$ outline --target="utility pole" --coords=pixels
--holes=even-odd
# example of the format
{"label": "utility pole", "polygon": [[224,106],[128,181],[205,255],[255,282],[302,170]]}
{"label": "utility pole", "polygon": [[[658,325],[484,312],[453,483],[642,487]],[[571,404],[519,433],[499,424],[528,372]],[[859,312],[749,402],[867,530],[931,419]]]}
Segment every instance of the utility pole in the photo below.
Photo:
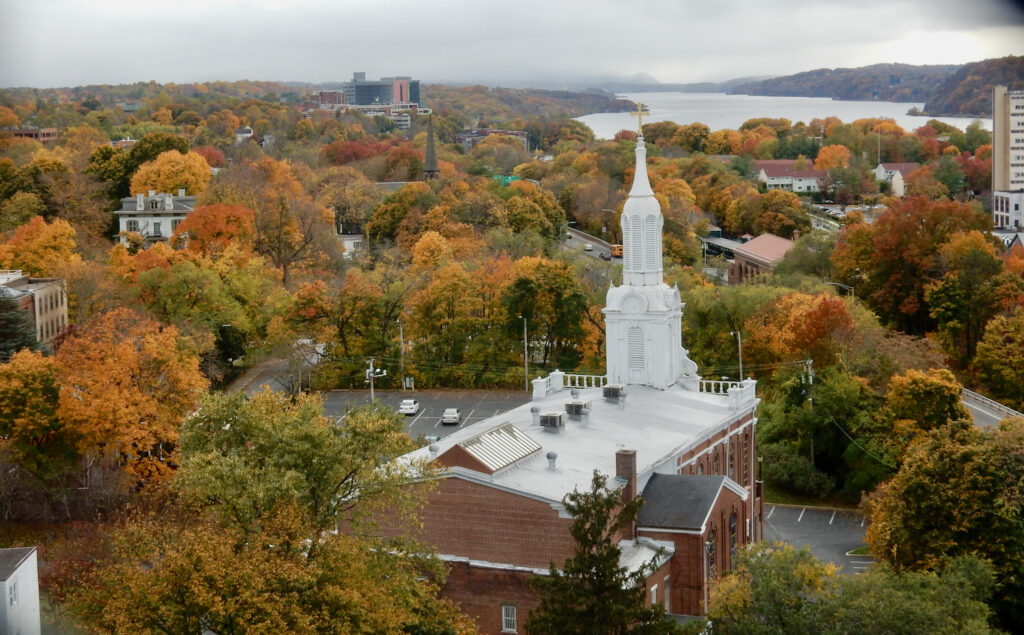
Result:
{"label": "utility pole", "polygon": [[376,370],[374,367],[374,359],[372,356],[368,361],[368,369],[366,372],[366,382],[370,383],[371,402],[375,401],[374,390],[374,382],[375,378],[383,377],[387,375],[387,370]]}
{"label": "utility pole", "polygon": [[743,369],[742,346],[742,336],[740,330],[735,331],[731,331],[729,335],[733,335],[737,338],[738,346],[739,374],[740,381],[744,381]]}
{"label": "utility pole", "polygon": [[402,384],[402,390],[405,391],[406,385],[404,370],[404,333],[401,318],[397,319],[400,332],[400,373]]}
{"label": "utility pole", "polygon": [[524,354],[524,383],[526,391],[529,392],[530,389],[529,384],[528,361],[528,350],[527,327],[527,319],[525,315],[518,315],[523,321]]}

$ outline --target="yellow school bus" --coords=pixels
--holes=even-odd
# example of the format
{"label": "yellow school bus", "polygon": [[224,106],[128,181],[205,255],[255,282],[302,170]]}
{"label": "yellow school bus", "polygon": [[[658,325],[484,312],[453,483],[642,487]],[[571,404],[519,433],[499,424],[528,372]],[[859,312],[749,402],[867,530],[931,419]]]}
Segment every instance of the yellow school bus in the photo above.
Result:
{"label": "yellow school bus", "polygon": [[620,244],[612,244],[611,247],[611,256],[616,257],[622,257],[623,253],[623,246]]}

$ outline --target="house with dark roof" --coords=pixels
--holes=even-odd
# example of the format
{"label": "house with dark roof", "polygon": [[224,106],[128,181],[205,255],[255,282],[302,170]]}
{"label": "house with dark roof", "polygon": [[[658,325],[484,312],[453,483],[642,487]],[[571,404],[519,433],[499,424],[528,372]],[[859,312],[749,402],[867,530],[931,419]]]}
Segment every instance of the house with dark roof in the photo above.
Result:
{"label": "house with dark roof", "polygon": [[16,635],[39,635],[41,631],[36,547],[0,548],[0,633]]}
{"label": "house with dark roof", "polygon": [[558,371],[532,381],[531,402],[458,430],[398,459],[437,468],[414,531],[385,526],[388,535],[404,533],[430,544],[451,569],[441,592],[475,619],[481,633],[522,633],[522,623],[540,601],[527,580],[549,574],[549,566],[560,567],[576,548],[569,530],[573,520],[562,503],[568,493],[589,490],[594,471],[604,474],[625,503],[641,495],[645,503],[637,520],[613,537],[620,550],[620,565],[631,571],[645,570],[644,593],[648,604],[661,604],[670,615],[691,616],[706,613],[709,587],[716,576],[731,568],[736,547],[763,539],[762,485],[755,478],[756,381],[703,380],[682,343],[680,290],[665,283],[662,268],[662,214],[647,175],[645,143],[641,134],[637,139],[635,179],[621,217],[623,244],[622,284],[608,288],[604,312],[607,340],[605,375],[575,375]]}
{"label": "house with dark roof", "polygon": [[738,285],[754,276],[772,272],[777,264],[794,245],[793,241],[766,232],[736,247],[733,251],[734,259],[729,272],[729,283]]}

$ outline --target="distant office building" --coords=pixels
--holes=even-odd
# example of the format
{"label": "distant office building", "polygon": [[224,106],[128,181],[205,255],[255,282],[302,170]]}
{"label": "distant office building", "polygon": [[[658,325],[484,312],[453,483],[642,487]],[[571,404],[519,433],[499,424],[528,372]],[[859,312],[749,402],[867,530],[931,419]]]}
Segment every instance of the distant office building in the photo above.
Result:
{"label": "distant office building", "polygon": [[351,81],[342,84],[342,90],[347,97],[347,103],[353,105],[420,103],[420,82],[406,76],[386,77],[379,80],[367,80],[365,72],[355,72]]}
{"label": "distant office building", "polygon": [[509,136],[515,138],[521,142],[525,150],[529,151],[529,144],[528,133],[524,131],[483,128],[475,128],[455,134],[455,142],[463,146],[465,150],[469,151],[486,138],[491,135],[498,135]]}
{"label": "distant office building", "polygon": [[58,134],[57,128],[40,128],[32,126],[27,126],[23,127],[6,127],[3,130],[15,137],[33,139],[42,143],[56,141]]}
{"label": "distant office building", "polygon": [[[122,208],[114,212],[118,219],[119,233],[131,232],[141,234],[148,244],[160,241],[167,241],[177,226],[196,206],[196,196],[185,196],[185,189],[179,189],[177,195],[160,193],[151,190],[146,194],[138,194],[134,197],[126,197],[122,199]],[[127,244],[126,238],[122,235],[121,242]]]}
{"label": "distant office building", "polygon": [[419,80],[413,80],[409,77],[391,77],[378,80],[366,80],[364,72],[353,73],[353,81],[342,83],[342,89],[321,91],[300,105],[305,116],[310,117],[315,110],[335,112],[357,111],[369,117],[384,117],[394,122],[399,129],[408,130],[412,121],[411,114],[426,115],[431,114],[431,109],[420,106]]}
{"label": "distant office building", "polygon": [[0,275],[0,294],[12,299],[18,303],[19,308],[29,316],[36,334],[36,341],[49,347],[56,336],[68,323],[67,299],[64,280],[59,278],[33,278],[25,274],[20,270],[1,270]]}
{"label": "distant office building", "polygon": [[1024,190],[1024,90],[1008,90],[1006,86],[995,86],[993,97],[993,122],[992,191]]}

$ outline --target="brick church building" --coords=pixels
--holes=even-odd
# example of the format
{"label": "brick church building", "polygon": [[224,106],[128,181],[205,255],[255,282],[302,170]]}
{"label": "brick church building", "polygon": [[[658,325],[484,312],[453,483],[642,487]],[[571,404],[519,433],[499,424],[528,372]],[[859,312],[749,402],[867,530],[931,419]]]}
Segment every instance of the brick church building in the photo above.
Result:
{"label": "brick church building", "polygon": [[559,567],[575,550],[562,497],[575,489],[588,491],[594,469],[612,477],[608,485],[620,487],[623,501],[639,495],[646,501],[635,524],[617,537],[624,565],[633,571],[654,559],[656,567],[646,580],[648,602],[662,604],[670,615],[700,615],[707,610],[709,582],[731,566],[736,547],[763,539],[761,487],[755,478],[756,381],[704,381],[681,343],[681,303],[679,290],[664,283],[662,268],[662,214],[647,177],[644,139],[637,139],[635,179],[621,218],[624,254],[622,285],[609,288],[606,304],[607,374],[599,377],[559,373],[533,380],[532,402],[462,429],[406,456],[409,460],[425,460],[440,468],[437,482],[420,514],[423,529],[416,537],[432,545],[451,570],[443,592],[476,620],[482,633],[522,633],[524,620],[539,601],[526,582],[532,575],[546,575],[550,562]]}

